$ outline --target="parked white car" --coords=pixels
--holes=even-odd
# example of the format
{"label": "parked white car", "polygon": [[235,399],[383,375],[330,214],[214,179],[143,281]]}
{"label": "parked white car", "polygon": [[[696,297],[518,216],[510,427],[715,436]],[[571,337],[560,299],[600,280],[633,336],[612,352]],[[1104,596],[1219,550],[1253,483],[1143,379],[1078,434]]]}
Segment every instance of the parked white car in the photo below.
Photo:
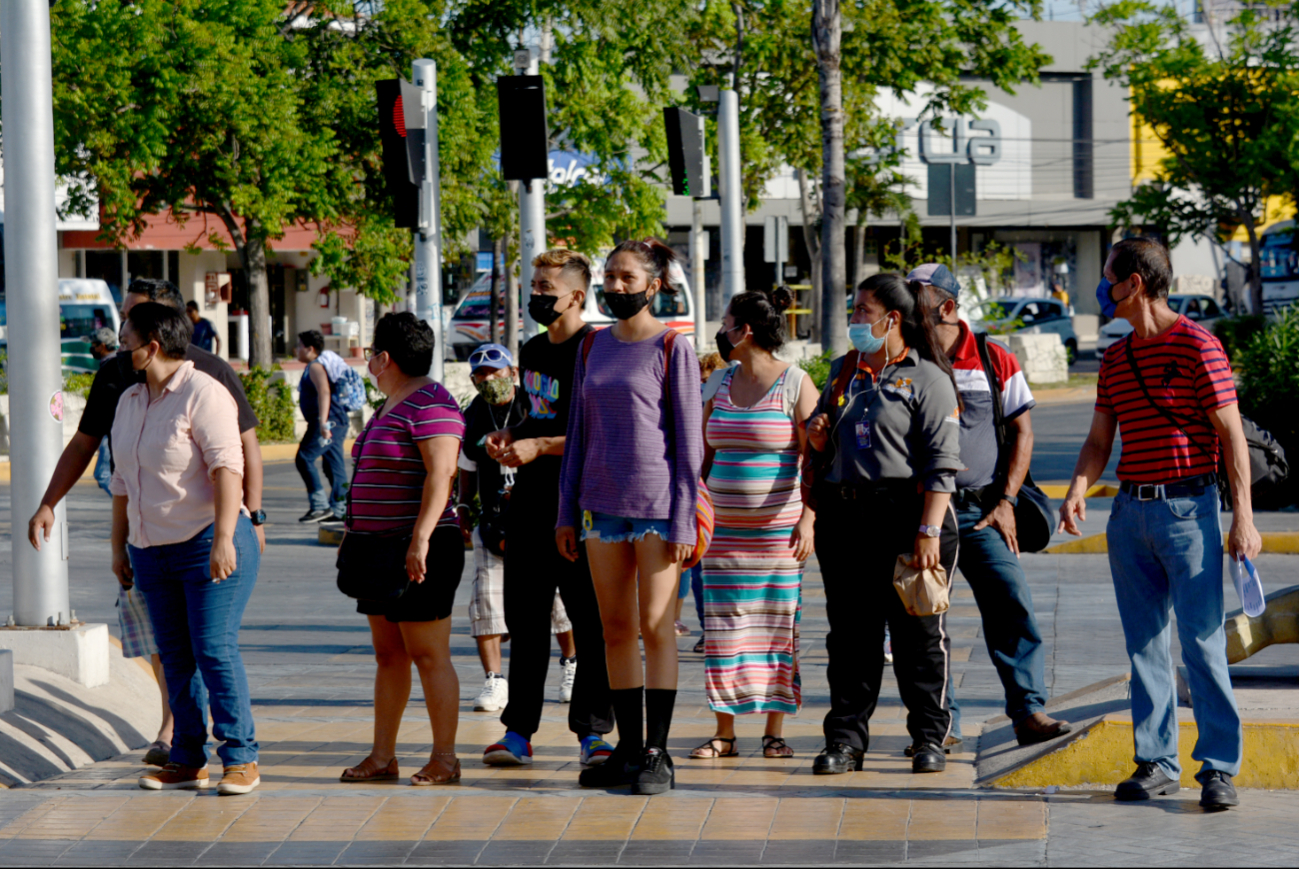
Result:
{"label": "parked white car", "polygon": [[1057,334],[1065,348],[1069,364],[1077,360],[1078,340],[1073,328],[1071,315],[1062,302],[1048,297],[1001,297],[983,301],[971,309],[969,321],[974,332],[992,331],[999,332],[1008,331],[1024,334]]}
{"label": "parked white car", "polygon": [[[1168,299],[1169,306],[1173,311],[1201,324],[1212,332],[1214,321],[1226,315],[1211,296],[1194,294],[1171,294]],[[1133,331],[1133,327],[1126,319],[1116,318],[1100,328],[1097,346],[1097,354],[1102,353],[1119,340]]]}

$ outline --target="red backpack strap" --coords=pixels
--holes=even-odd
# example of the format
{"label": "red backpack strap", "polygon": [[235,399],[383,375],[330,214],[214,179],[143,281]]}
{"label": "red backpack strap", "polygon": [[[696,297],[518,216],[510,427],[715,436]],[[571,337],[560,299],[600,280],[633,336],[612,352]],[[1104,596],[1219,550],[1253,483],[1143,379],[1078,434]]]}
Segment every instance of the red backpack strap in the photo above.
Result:
{"label": "red backpack strap", "polygon": [[583,362],[585,367],[595,339],[598,330],[593,330],[584,337],[581,352]]}
{"label": "red backpack strap", "polygon": [[665,363],[664,386],[665,399],[670,403],[671,393],[671,358],[675,341],[678,334],[675,330],[669,328],[664,337],[664,357]]}
{"label": "red backpack strap", "polygon": [[849,383],[856,372],[860,354],[855,348],[846,354],[843,364],[833,385],[830,397],[830,406],[825,410],[833,415],[837,409],[839,401],[846,392]]}

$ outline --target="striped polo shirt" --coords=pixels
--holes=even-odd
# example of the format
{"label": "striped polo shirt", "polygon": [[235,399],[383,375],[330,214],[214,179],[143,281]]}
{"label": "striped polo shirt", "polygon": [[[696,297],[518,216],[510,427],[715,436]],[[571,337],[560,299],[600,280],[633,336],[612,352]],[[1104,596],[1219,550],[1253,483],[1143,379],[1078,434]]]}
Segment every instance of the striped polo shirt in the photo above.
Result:
{"label": "striped polo shirt", "polygon": [[[376,415],[353,446],[354,480],[349,492],[349,531],[399,536],[412,533],[418,516],[427,473],[418,442],[437,437],[464,438],[465,422],[455,398],[440,384],[433,383],[417,390],[382,417]],[[441,512],[437,527],[458,525],[455,512],[448,499]]]}
{"label": "striped polo shirt", "polygon": [[[1117,418],[1123,447],[1117,473],[1121,480],[1136,483],[1163,483],[1217,471],[1218,439],[1207,413],[1238,401],[1230,367],[1219,340],[1200,325],[1182,316],[1163,334],[1143,339],[1133,333],[1110,347],[1104,355],[1098,383],[1096,410]],[[1141,378],[1153,401],[1182,424],[1179,429],[1145,397],[1129,359],[1130,342]]]}

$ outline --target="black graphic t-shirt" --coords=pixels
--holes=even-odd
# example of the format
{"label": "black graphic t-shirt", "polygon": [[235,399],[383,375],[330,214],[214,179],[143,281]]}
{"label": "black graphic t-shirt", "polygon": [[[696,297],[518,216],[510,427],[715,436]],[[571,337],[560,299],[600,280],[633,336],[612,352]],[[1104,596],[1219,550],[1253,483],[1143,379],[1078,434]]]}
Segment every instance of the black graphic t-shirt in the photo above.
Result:
{"label": "black graphic t-shirt", "polygon": [[[553,344],[545,333],[539,334],[527,342],[520,350],[520,369],[523,397],[527,400],[527,417],[513,429],[516,440],[544,437],[561,437],[566,434],[574,370],[584,337],[593,327],[585,327],[564,343]],[[560,470],[562,459],[558,456],[541,456],[518,470],[515,485],[511,496],[512,510],[519,509],[519,501],[527,502],[529,510],[545,510],[544,515],[537,515],[536,522],[549,521],[552,525],[557,514]]]}

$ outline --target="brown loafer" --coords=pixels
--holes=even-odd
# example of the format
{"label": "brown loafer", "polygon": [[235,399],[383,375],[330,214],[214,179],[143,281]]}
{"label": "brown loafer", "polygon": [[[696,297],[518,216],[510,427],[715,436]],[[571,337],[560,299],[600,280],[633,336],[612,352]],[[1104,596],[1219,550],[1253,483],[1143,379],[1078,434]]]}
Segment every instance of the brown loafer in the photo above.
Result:
{"label": "brown loafer", "polygon": [[1059,737],[1072,732],[1072,725],[1065,721],[1052,719],[1043,712],[1038,712],[1016,725],[1014,729],[1019,745],[1024,746],[1042,743]]}

